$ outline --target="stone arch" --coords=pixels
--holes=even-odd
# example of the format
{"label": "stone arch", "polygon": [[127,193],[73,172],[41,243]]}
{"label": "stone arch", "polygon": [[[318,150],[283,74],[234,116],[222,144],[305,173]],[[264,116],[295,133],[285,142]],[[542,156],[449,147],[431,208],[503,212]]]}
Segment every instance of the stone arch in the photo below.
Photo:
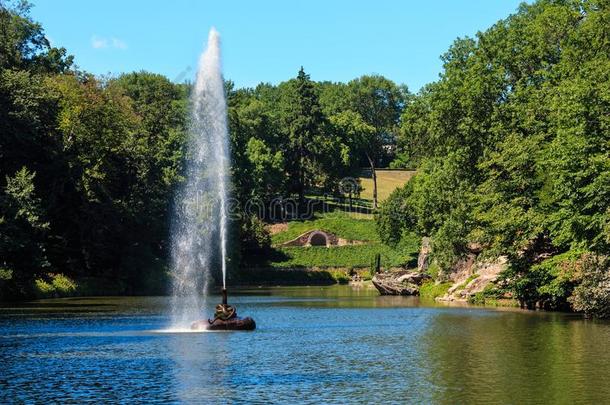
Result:
{"label": "stone arch", "polygon": [[308,241],[311,246],[328,246],[328,237],[324,232],[318,231],[316,232],[312,232],[309,237],[309,241]]}

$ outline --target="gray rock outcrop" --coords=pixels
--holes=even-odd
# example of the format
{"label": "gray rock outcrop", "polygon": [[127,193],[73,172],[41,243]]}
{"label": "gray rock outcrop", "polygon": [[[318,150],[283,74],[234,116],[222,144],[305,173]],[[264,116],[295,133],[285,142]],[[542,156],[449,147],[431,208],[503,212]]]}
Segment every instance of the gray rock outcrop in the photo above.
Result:
{"label": "gray rock outcrop", "polygon": [[415,271],[406,271],[401,271],[378,273],[373,277],[372,282],[381,295],[419,295],[419,288],[424,280],[431,278],[426,274]]}

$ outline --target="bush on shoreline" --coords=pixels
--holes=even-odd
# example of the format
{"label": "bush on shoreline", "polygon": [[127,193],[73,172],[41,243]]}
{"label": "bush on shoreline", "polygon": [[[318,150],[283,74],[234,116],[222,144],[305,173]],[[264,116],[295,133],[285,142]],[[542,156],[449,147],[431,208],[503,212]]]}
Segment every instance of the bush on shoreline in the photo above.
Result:
{"label": "bush on shoreline", "polygon": [[589,256],[585,260],[579,275],[582,281],[579,285],[575,287],[573,293],[568,299],[575,311],[582,312],[586,317],[605,318],[610,318],[610,270],[607,258],[603,259],[595,258]]}
{"label": "bush on shoreline", "polygon": [[62,274],[48,274],[47,277],[34,279],[34,293],[37,298],[53,298],[73,296],[77,293],[78,287],[77,283],[68,277]]}

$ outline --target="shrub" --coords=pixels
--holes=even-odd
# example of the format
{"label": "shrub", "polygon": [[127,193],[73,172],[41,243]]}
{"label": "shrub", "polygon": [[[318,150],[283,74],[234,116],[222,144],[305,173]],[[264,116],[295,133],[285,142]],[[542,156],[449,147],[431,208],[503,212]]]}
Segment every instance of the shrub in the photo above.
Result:
{"label": "shrub", "polygon": [[436,261],[432,261],[429,265],[426,271],[426,272],[433,280],[437,280],[439,276],[441,270],[437,262]]}
{"label": "shrub", "polygon": [[37,297],[42,298],[48,297],[52,296],[55,291],[55,289],[52,284],[48,283],[42,279],[38,278],[34,281],[34,293],[35,291]]}
{"label": "shrub", "polygon": [[348,274],[344,271],[340,270],[333,270],[329,272],[334,280],[339,284],[348,284],[350,280],[350,278]]}
{"label": "shrub", "polygon": [[483,291],[478,292],[468,297],[468,303],[476,305],[489,305],[498,306],[498,299],[502,294],[497,288],[495,284],[491,283],[485,287]]}
{"label": "shrub", "polygon": [[76,292],[77,284],[72,280],[66,276],[62,274],[56,274],[52,276],[52,285],[58,293],[62,296],[71,295]]}
{"label": "shrub", "polygon": [[538,307],[549,310],[570,310],[568,299],[572,293],[574,287],[578,284],[583,263],[588,254],[581,250],[571,250],[564,253],[558,254],[530,267],[510,265],[507,270],[502,273],[500,280],[500,285],[505,285],[506,292],[511,292],[520,303],[531,309]]}
{"label": "shrub", "polygon": [[13,271],[9,269],[4,268],[0,268],[0,281],[7,281],[12,279],[13,275]]}
{"label": "shrub", "polygon": [[434,299],[441,296],[444,296],[452,285],[453,284],[449,282],[441,283],[435,283],[431,281],[427,281],[422,284],[420,288],[419,293],[421,298],[430,299]]}
{"label": "shrub", "polygon": [[34,291],[36,296],[40,298],[47,298],[73,295],[77,289],[77,285],[73,280],[62,274],[47,274],[48,278],[50,282],[42,278],[34,279]]}
{"label": "shrub", "polygon": [[531,270],[534,279],[538,281],[538,286],[537,291],[541,307],[545,309],[556,310],[569,309],[568,300],[578,280],[582,267],[587,260],[588,255],[582,251],[574,250],[553,257],[544,261],[538,265],[533,266]]}
{"label": "shrub", "polygon": [[573,293],[568,300],[575,311],[583,312],[586,317],[606,318],[610,318],[610,270],[607,259],[603,260],[589,255],[584,262],[580,272],[581,283],[574,289]]}
{"label": "shrub", "polygon": [[271,244],[271,238],[265,226],[264,222],[255,216],[249,216],[242,221],[241,226],[241,241],[243,252],[251,252],[264,250],[269,248]]}

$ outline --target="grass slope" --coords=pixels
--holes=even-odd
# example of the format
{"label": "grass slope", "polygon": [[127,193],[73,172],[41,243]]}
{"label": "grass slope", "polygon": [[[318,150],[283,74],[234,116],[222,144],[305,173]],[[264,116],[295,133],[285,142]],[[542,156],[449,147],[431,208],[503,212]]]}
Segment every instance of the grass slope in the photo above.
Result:
{"label": "grass slope", "polygon": [[[397,188],[402,186],[408,182],[411,177],[415,174],[415,171],[397,170],[376,170],[377,177],[378,199],[380,202],[384,200]],[[361,185],[363,189],[360,195],[363,199],[373,200],[373,183],[372,178],[370,171],[365,171],[360,179]]]}
{"label": "grass slope", "polygon": [[376,232],[374,220],[355,218],[344,213],[335,212],[335,213],[322,214],[313,220],[303,221],[296,221],[288,223],[288,229],[272,236],[272,243],[277,244],[293,239],[303,233],[312,230],[321,229],[333,233],[342,238],[367,241],[368,244],[325,248],[327,247],[275,247],[271,255],[267,257],[266,264],[272,267],[366,267],[370,266],[376,254],[381,254],[382,267],[394,267],[411,263],[417,258],[418,246],[418,239],[414,236],[407,237],[397,247],[391,247],[381,243]]}
{"label": "grass slope", "polygon": [[356,218],[341,212],[333,212],[325,214],[317,214],[315,219],[303,221],[292,221],[288,223],[288,229],[272,236],[272,244],[278,244],[289,241],[310,230],[322,230],[333,233],[341,238],[353,240],[372,241],[380,241],[376,232],[374,222],[369,219]]}

